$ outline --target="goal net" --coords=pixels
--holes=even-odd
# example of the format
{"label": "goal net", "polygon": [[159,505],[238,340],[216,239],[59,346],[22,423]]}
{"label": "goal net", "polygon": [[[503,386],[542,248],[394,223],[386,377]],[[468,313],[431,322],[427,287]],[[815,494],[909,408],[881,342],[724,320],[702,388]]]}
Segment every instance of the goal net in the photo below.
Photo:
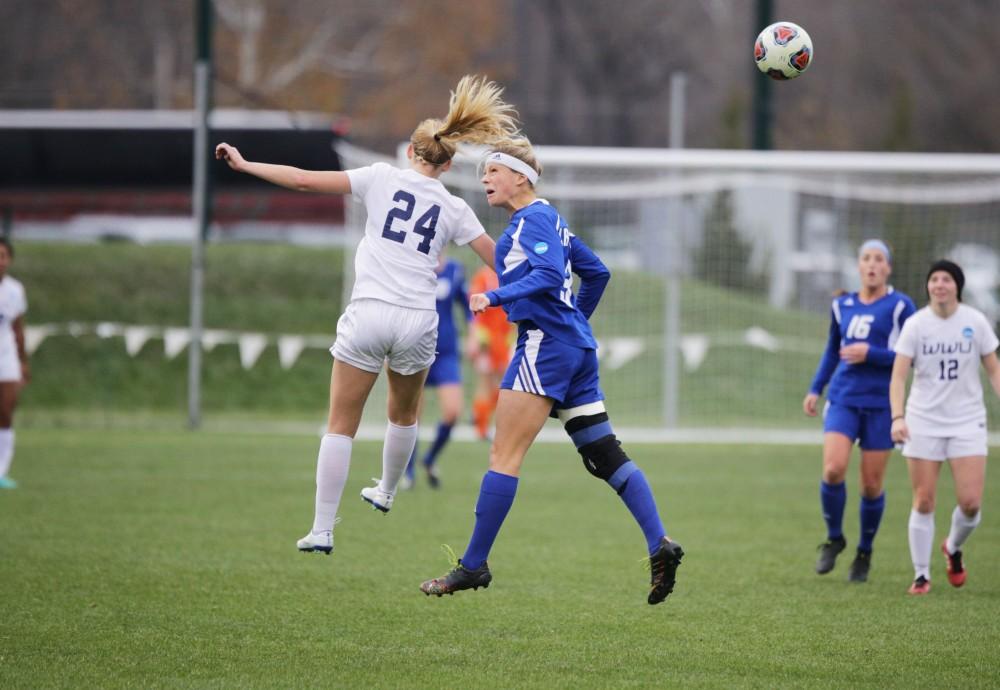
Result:
{"label": "goal net", "polygon": [[[834,290],[859,288],[855,252],[864,238],[881,237],[893,248],[893,286],[911,296],[918,307],[926,303],[924,279],[931,261],[947,256],[964,267],[967,279],[963,298],[997,323],[1000,313],[1000,155],[716,151],[546,147],[535,149],[544,170],[537,191],[559,209],[573,232],[588,242],[612,270],[612,281],[591,322],[600,344],[602,383],[615,425],[656,435],[712,429],[751,436],[762,431],[774,436],[817,431],[820,423],[804,416],[800,407],[825,344]],[[487,206],[479,181],[479,154],[462,154],[441,181],[467,200],[494,238],[507,226],[507,214]],[[338,148],[345,168],[371,164],[378,156],[344,144]],[[359,239],[365,211],[352,203],[347,213],[347,227]],[[378,403],[368,406],[366,423],[385,418]],[[470,251],[455,250],[451,254],[471,265],[477,260]],[[1000,408],[989,391],[986,397],[994,421]]]}

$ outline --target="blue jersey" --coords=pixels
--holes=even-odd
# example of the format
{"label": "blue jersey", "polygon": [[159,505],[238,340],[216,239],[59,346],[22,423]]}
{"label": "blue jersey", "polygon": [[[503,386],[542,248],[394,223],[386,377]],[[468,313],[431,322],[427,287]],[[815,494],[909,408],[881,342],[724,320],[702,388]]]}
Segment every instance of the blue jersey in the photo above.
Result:
{"label": "blue jersey", "polygon": [[436,307],[439,316],[437,344],[436,350],[439,356],[456,354],[459,350],[458,345],[458,331],[454,317],[454,308],[455,302],[459,304],[466,321],[470,320],[472,316],[468,303],[468,296],[464,274],[464,269],[460,263],[452,259],[447,259],[444,264],[437,272]]}
{"label": "blue jersey", "polygon": [[[548,336],[566,344],[589,349],[597,347],[588,319],[596,307],[610,278],[610,271],[583,242],[570,232],[565,221],[548,202],[539,199],[512,214],[510,223],[496,244],[495,269],[499,279],[499,288],[486,293],[492,306],[502,305],[510,321],[518,324],[520,334],[529,329],[538,329]],[[581,278],[580,295],[573,295],[573,273]]]}
{"label": "blue jersey", "polygon": [[[916,310],[910,297],[889,288],[889,293],[870,304],[861,303],[857,292],[836,297],[833,302],[828,342],[810,389],[812,393],[821,394],[824,387],[830,382],[827,398],[833,403],[859,407],[880,408],[889,406],[888,389],[895,355],[893,348],[904,323]],[[850,364],[841,360],[839,354],[840,347],[860,342],[867,343],[869,347],[865,362]]]}

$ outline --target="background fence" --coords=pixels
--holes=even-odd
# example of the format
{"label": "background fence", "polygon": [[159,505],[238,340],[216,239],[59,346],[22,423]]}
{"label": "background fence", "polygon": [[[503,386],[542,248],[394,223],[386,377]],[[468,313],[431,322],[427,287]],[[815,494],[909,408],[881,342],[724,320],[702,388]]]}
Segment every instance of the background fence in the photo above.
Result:
{"label": "background fence", "polygon": [[[613,269],[613,279],[592,323],[601,345],[602,379],[616,424],[657,435],[677,430],[816,431],[818,423],[803,416],[799,407],[825,343],[832,291],[857,288],[855,249],[865,237],[882,237],[894,247],[894,285],[923,305],[925,269],[933,259],[947,255],[963,265],[967,274],[966,300],[997,321],[1000,274],[1000,156],[670,151],[539,147],[545,170],[539,190]],[[30,344],[36,351],[36,380],[25,392],[23,415],[30,424],[82,418],[108,424],[170,420],[183,415],[187,334],[187,247],[175,244],[92,243],[72,244],[32,240],[31,226],[13,226],[19,254],[11,273],[25,282],[29,299]],[[231,224],[214,227],[207,258],[204,400],[206,423],[320,425],[325,417],[330,341],[353,278],[353,249],[363,229],[364,210],[348,200],[343,217],[297,222],[298,236],[277,221],[249,217],[240,224],[239,209],[229,209],[229,220],[250,233],[233,233]],[[461,156],[443,181],[470,203],[494,237],[506,226],[506,214],[487,207],[478,180],[477,155]],[[384,157],[340,142],[336,148],[344,168],[362,166]],[[368,407],[364,423],[378,429],[384,417],[384,382]],[[473,267],[478,258],[457,247],[451,255]],[[992,420],[1000,409],[988,394]]]}

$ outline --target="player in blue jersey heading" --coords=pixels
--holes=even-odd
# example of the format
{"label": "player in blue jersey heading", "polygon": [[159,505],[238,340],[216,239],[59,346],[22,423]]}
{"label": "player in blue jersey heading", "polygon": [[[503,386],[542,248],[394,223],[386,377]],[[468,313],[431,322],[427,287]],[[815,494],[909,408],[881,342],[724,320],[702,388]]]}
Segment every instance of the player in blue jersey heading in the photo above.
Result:
{"label": "player in blue jersey heading", "polygon": [[[438,424],[434,440],[421,460],[431,488],[439,488],[440,480],[436,460],[450,439],[452,430],[460,415],[463,404],[459,334],[454,316],[456,306],[467,323],[471,321],[472,315],[468,305],[468,294],[462,264],[452,259],[447,259],[442,253],[437,270],[436,309],[438,316],[436,357],[428,372],[425,388],[436,388],[441,419]],[[413,487],[417,453],[417,448],[415,444],[401,487],[408,488]],[[422,397],[418,419],[424,410]]]}
{"label": "player in blue jersey heading", "polygon": [[[471,310],[476,313],[501,304],[518,329],[516,350],[502,382],[496,413],[495,436],[475,511],[474,531],[464,554],[446,575],[421,583],[423,593],[440,595],[488,586],[492,578],[486,559],[513,502],[524,457],[549,415],[559,416],[590,473],[608,483],[620,496],[644,532],[650,557],[651,581],[647,603],[658,604],[672,591],[683,550],[667,537],[652,492],[642,472],[623,451],[609,421],[599,380],[596,344],[588,321],[602,295],[611,274],[597,256],[569,230],[566,222],[550,204],[536,197],[535,186],[541,171],[527,138],[496,143],[486,158],[483,181],[489,205],[509,210],[512,219],[497,244],[495,266],[500,288],[470,297]],[[579,295],[573,295],[573,273],[581,278]]]}
{"label": "player in blue jersey heading", "polygon": [[834,568],[837,557],[846,547],[842,526],[847,493],[845,479],[853,445],[857,441],[861,449],[860,488],[860,537],[855,558],[849,570],[849,579],[854,582],[866,582],[870,568],[873,543],[885,506],[883,481],[889,457],[894,445],[891,435],[892,421],[889,400],[889,384],[895,355],[893,347],[904,322],[916,311],[912,300],[888,284],[892,269],[891,251],[884,241],[872,238],[861,245],[858,258],[861,287],[858,292],[840,295],[833,300],[828,343],[802,407],[807,415],[816,416],[818,399],[826,385],[830,383],[824,415],[823,468],[820,495],[823,516],[827,527],[827,539],[819,548],[816,572],[823,575]]}

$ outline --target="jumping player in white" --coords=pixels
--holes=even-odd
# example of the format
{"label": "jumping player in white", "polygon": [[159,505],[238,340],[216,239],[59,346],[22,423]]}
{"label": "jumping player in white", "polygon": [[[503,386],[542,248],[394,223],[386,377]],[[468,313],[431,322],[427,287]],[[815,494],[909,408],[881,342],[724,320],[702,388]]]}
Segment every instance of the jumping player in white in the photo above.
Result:
{"label": "jumping player in white", "polygon": [[[942,544],[948,580],[955,588],[964,585],[967,575],[961,548],[979,523],[987,454],[986,414],[978,365],[982,362],[995,393],[1000,397],[1000,365],[995,352],[1000,342],[984,314],[960,302],[965,278],[960,266],[944,259],[931,265],[926,282],[930,304],[907,321],[895,346],[896,354],[890,386],[893,440],[904,443],[902,452],[907,459],[914,494],[908,529],[911,558],[916,575],[908,594],[923,595],[930,591],[930,562],[934,536],[934,514],[937,482],[942,464],[947,459],[953,475],[957,499],[948,536]],[[905,387],[911,363],[915,373],[904,415]]]}
{"label": "jumping player in white", "polygon": [[14,489],[18,485],[8,474],[14,455],[15,436],[13,428],[13,416],[21,388],[30,380],[30,368],[24,340],[24,315],[27,310],[25,291],[21,283],[6,273],[13,258],[13,247],[7,238],[0,237],[0,489]]}
{"label": "jumping player in white", "polygon": [[452,94],[446,118],[423,120],[413,132],[408,149],[409,169],[399,169],[384,163],[347,171],[307,171],[292,167],[246,161],[233,146],[219,143],[215,155],[235,169],[291,189],[352,195],[367,208],[367,225],[355,258],[355,282],[350,302],[338,322],[330,389],[329,422],[318,453],[314,523],[309,533],[296,543],[299,551],[330,553],[334,545],[332,532],[349,468],[353,442],[367,398],[383,366],[387,365],[389,392],[382,475],[376,486],[362,490],[362,497],[375,508],[387,513],[392,507],[397,486],[416,442],[418,406],[427,372],[435,357],[438,315],[435,308],[438,256],[448,241],[470,246],[488,266],[493,262],[495,245],[465,201],[449,193],[438,178],[450,168],[458,142],[488,144],[517,130],[512,107],[501,100],[502,89],[485,79],[465,76]]}

